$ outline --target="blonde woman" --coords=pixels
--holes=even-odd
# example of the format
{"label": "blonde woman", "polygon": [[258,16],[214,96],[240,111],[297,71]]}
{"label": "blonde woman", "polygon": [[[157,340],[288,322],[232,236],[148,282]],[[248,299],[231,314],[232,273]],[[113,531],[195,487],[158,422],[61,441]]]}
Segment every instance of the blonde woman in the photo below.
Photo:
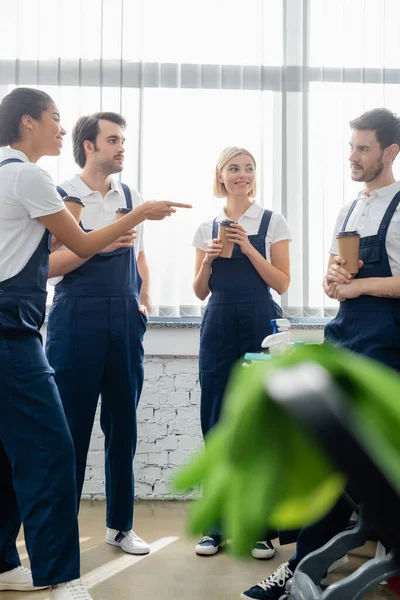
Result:
{"label": "blonde woman", "polygon": [[[289,252],[290,232],[286,220],[281,214],[265,209],[253,200],[256,195],[256,162],[252,154],[244,148],[228,147],[221,154],[217,162],[214,185],[214,196],[225,199],[225,207],[215,219],[201,224],[196,231],[193,244],[196,249],[195,276],[193,288],[197,297],[203,301],[211,294],[201,325],[200,348],[201,424],[204,437],[219,419],[224,392],[231,370],[235,362],[247,352],[259,351],[263,338],[273,332],[270,320],[281,316],[281,310],[271,296],[270,287],[281,295],[287,291],[290,281],[290,269]],[[220,531],[216,528],[203,537],[196,546],[196,554],[213,555],[226,543]],[[221,258],[222,244],[218,236],[218,224],[222,221],[232,221],[225,229],[226,238],[234,244],[231,258]],[[272,558],[275,553],[271,540],[262,540],[256,544],[252,551],[254,558]]]}

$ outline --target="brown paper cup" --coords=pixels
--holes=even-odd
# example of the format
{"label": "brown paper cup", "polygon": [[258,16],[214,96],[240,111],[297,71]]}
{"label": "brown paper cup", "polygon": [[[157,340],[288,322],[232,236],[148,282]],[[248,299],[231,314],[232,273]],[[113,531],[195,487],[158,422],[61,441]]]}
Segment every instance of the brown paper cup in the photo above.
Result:
{"label": "brown paper cup", "polygon": [[80,204],[75,201],[73,201],[65,200],[64,202],[66,207],[69,211],[74,217],[77,222],[79,223],[83,207],[83,204]]}
{"label": "brown paper cup", "polygon": [[226,230],[229,225],[224,225],[220,223],[218,229],[218,237],[222,243],[222,253],[218,256],[226,258],[231,258],[233,250],[234,243],[228,240],[226,236]]}
{"label": "brown paper cup", "polygon": [[[126,208],[120,208],[118,209],[117,209],[115,214],[116,220],[118,220],[123,217],[130,213],[132,209]],[[132,245],[134,245],[134,239],[132,242]]]}
{"label": "brown paper cup", "polygon": [[116,220],[118,220],[123,217],[130,213],[132,209],[126,208],[118,208],[115,214],[116,216]]}
{"label": "brown paper cup", "polygon": [[354,231],[352,232],[340,232],[336,235],[338,246],[339,256],[345,260],[344,268],[353,275],[357,274],[359,270],[359,252],[360,236],[358,232]]}

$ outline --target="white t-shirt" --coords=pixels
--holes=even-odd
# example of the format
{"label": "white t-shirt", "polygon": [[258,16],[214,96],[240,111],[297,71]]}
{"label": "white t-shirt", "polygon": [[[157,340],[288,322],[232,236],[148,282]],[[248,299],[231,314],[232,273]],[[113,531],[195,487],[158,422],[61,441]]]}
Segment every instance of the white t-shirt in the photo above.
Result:
{"label": "white t-shirt", "polygon": [[[358,196],[358,201],[350,217],[346,226],[347,231],[357,230],[360,234],[361,238],[377,234],[380,225],[383,217],[390,203],[396,194],[400,189],[400,181],[373,191],[369,197],[364,192],[360,192]],[[386,242],[386,249],[389,261],[393,277],[400,275],[400,203],[393,216],[387,231]],[[336,235],[341,229],[352,203],[349,203],[341,209],[337,219],[330,250],[330,254],[338,255],[338,249]]]}
{"label": "white t-shirt", "polygon": [[[104,198],[100,191],[93,191],[81,178],[79,173],[70,180],[59,185],[68,195],[80,198],[84,202],[84,206],[81,216],[81,222],[84,228],[88,230],[98,229],[115,221],[115,212],[118,208],[127,207],[126,200],[121,184],[113,178],[111,178],[111,188]],[[143,222],[135,227],[136,233],[136,237],[134,245],[136,256],[144,250],[143,231]],[[143,201],[141,195],[135,190],[130,188],[133,208],[139,206]],[[64,277],[56,277],[48,280],[51,285],[57,285]],[[66,250],[63,246],[59,251]]]}
{"label": "white t-shirt", "polygon": [[[291,235],[289,227],[285,218],[279,213],[273,212],[270,221],[265,241],[266,249],[266,258],[270,263],[271,257],[271,246],[276,243],[283,240],[287,240],[291,241]],[[245,230],[248,235],[254,235],[258,233],[261,222],[264,212],[264,208],[258,204],[254,202],[244,214],[240,217],[238,222]],[[201,224],[197,229],[193,241],[193,246],[203,251],[207,251],[208,246],[212,240],[212,230],[213,220]],[[228,218],[224,210],[218,215],[217,221],[223,220]]]}
{"label": "white t-shirt", "polygon": [[4,281],[20,273],[35,252],[45,232],[45,228],[37,218],[61,212],[65,207],[48,172],[29,160],[23,152],[8,148],[1,148],[0,153],[0,162],[10,158],[17,158],[24,162],[11,163],[0,167],[0,281]]}

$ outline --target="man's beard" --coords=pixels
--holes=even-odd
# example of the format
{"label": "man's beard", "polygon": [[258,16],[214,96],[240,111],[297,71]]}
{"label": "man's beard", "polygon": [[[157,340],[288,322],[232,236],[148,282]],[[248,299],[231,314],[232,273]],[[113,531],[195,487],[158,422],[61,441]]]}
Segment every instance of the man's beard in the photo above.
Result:
{"label": "man's beard", "polygon": [[363,171],[360,175],[352,174],[352,180],[359,182],[365,182],[367,183],[372,181],[381,175],[382,171],[383,173],[384,165],[382,159],[382,154],[375,164]]}
{"label": "man's beard", "polygon": [[97,163],[97,169],[107,176],[114,174],[119,173],[123,170],[123,163],[117,162],[111,159],[112,160],[99,160]]}
{"label": "man's beard", "polygon": [[[107,177],[113,174],[120,173],[123,169],[123,162],[118,163],[113,159],[103,160],[99,159],[97,154],[97,162],[96,164],[97,170],[104,174]],[[98,153],[99,151],[95,141],[94,146],[95,152]]]}

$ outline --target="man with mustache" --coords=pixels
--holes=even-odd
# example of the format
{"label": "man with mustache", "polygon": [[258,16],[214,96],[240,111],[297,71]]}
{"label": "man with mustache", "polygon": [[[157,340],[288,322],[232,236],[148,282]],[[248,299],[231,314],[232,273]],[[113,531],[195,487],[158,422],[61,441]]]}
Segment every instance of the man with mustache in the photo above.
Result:
{"label": "man with mustache", "polygon": [[[142,226],[140,225],[90,259],[82,259],[65,248],[51,254],[49,276],[56,286],[54,300],[49,316],[46,350],[49,362],[54,369],[57,384],[75,446],[78,507],[84,481],[87,456],[99,394],[101,395],[101,426],[105,436],[105,480],[107,504],[106,525],[106,542],[132,554],[147,554],[151,548],[132,530],[134,495],[133,461],[137,438],[136,410],[143,385],[143,338],[151,308],[149,288],[149,270],[144,251]],[[79,118],[73,130],[73,150],[75,161],[82,169],[81,173],[58,187],[60,194],[80,198],[84,204],[80,224],[85,231],[99,228],[115,220],[118,208],[134,208],[143,201],[138,193],[111,176],[122,172],[124,163],[125,118],[113,112],[103,112]]]}
{"label": "man with mustache", "polygon": [[[400,118],[387,109],[383,108],[369,111],[349,123],[352,130],[350,145],[350,156],[351,176],[354,181],[365,183],[356,200],[343,207],[338,216],[331,247],[327,273],[323,283],[325,294],[340,301],[339,313],[325,328],[325,338],[329,341],[381,362],[400,371],[400,211],[400,184],[393,175],[393,163],[399,151],[400,139]],[[360,271],[354,278],[346,269],[345,261],[339,257],[336,235],[341,231],[355,231],[360,233]]]}
{"label": "man with mustache", "polygon": [[[335,298],[341,302],[337,316],[328,323],[325,329],[325,340],[378,361],[400,372],[400,181],[396,181],[393,172],[393,162],[399,153],[400,143],[400,118],[386,108],[380,108],[366,112],[351,122],[350,157],[351,177],[355,181],[364,183],[364,188],[358,195],[357,199],[343,207],[338,216],[331,246],[327,272],[323,282],[324,291],[331,298]],[[301,530],[297,539],[296,554],[280,566],[273,574],[241,594],[241,600],[282,600],[288,598],[285,592],[286,585],[300,562],[305,556],[321,547],[337,534],[345,529],[354,510],[351,505],[344,495],[322,520]],[[360,233],[360,271],[354,278],[347,270],[345,261],[339,257],[336,235],[341,231],[356,231]],[[331,566],[330,570],[341,565],[347,558],[343,557]]]}

